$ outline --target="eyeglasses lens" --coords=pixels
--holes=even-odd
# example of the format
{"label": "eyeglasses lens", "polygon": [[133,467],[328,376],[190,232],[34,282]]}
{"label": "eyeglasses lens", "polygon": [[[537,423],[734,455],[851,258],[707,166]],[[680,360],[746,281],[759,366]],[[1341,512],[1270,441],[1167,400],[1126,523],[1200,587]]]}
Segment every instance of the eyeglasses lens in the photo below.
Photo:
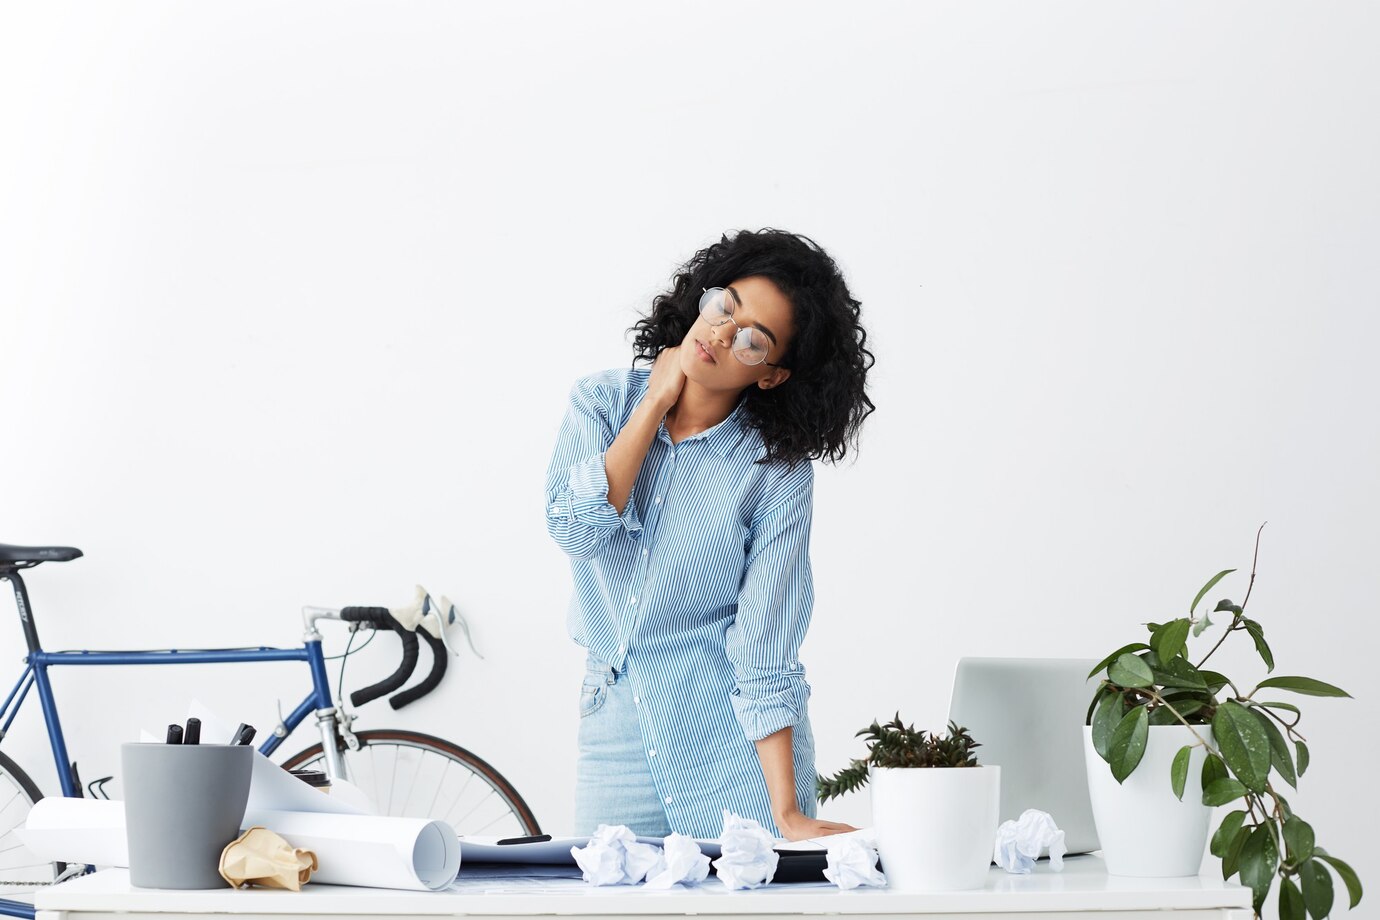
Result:
{"label": "eyeglasses lens", "polygon": [[[769,342],[763,333],[753,327],[743,327],[739,326],[734,336],[732,349],[735,356],[743,363],[749,365],[761,364],[768,358]],[[732,296],[724,288],[710,288],[702,296],[700,302],[700,313],[710,325],[719,326],[731,321],[738,324],[732,318],[734,310]]]}

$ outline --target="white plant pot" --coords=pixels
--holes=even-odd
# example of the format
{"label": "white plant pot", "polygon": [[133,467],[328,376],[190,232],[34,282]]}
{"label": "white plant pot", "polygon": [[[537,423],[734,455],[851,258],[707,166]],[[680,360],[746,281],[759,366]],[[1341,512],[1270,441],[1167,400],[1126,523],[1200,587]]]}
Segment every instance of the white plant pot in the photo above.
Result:
{"label": "white plant pot", "polygon": [[869,768],[873,819],[882,867],[890,887],[898,890],[921,891],[971,889],[985,886],[994,850],[1000,802],[1000,766],[988,765],[974,767],[906,768]]}
{"label": "white plant pot", "polygon": [[[1118,784],[1108,763],[1098,755],[1092,743],[1091,726],[1084,726],[1085,760],[1093,815],[1108,875],[1143,877],[1183,877],[1199,875],[1213,809],[1202,804],[1201,771],[1206,752],[1200,745],[1192,749],[1182,802],[1174,795],[1171,779],[1171,763],[1179,750],[1196,739],[1183,725],[1150,726],[1146,748],[1141,762],[1122,784]],[[1210,725],[1196,725],[1193,730],[1208,743],[1213,743]]]}

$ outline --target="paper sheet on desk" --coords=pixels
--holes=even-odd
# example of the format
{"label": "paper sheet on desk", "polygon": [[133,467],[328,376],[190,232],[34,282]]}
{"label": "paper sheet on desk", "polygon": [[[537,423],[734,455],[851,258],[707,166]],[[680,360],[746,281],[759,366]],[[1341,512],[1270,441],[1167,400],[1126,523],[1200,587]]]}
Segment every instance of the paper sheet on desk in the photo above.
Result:
{"label": "paper sheet on desk", "polygon": [[[420,890],[437,890],[448,885],[456,876],[460,863],[460,849],[452,828],[442,822],[418,818],[395,818],[364,815],[261,810],[246,812],[241,828],[260,825],[276,832],[294,846],[314,850],[320,863],[312,882]],[[108,866],[128,867],[123,803],[47,796],[31,808],[25,829],[16,829],[16,834],[40,859]],[[311,795],[327,797],[302,784]]]}
{"label": "paper sheet on desk", "polygon": [[125,831],[123,803],[98,800],[47,796],[31,807],[24,827],[16,827],[12,831],[26,847],[40,859],[100,866],[127,866],[127,845]]}
{"label": "paper sheet on desk", "polygon": [[[499,836],[460,836],[459,841],[463,864],[472,862],[537,865],[575,865],[575,860],[570,851],[572,847],[583,847],[589,843],[590,836],[557,837],[547,841],[529,843],[498,845]],[[720,849],[718,840],[710,839],[696,839],[705,855],[718,856]],[[664,838],[637,836],[637,842],[663,847]]]}

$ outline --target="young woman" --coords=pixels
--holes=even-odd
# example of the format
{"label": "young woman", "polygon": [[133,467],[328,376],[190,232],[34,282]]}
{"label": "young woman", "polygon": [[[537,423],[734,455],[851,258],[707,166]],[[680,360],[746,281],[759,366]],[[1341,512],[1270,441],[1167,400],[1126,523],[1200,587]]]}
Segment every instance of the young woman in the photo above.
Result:
{"label": "young woman", "polygon": [[588,835],[600,824],[624,824],[640,835],[718,837],[725,809],[756,820],[776,835],[798,840],[853,829],[816,819],[814,748],[806,706],[810,690],[797,654],[810,620],[813,596],[809,548],[814,459],[841,460],[873,406],[864,383],[873,361],[854,301],[834,261],[806,237],[765,228],[739,232],[693,255],[637,324],[633,367],[593,373],[575,381],[546,478],[548,532],[570,558],[575,585],[567,623],[572,638],[589,651],[581,698],[575,832]]}

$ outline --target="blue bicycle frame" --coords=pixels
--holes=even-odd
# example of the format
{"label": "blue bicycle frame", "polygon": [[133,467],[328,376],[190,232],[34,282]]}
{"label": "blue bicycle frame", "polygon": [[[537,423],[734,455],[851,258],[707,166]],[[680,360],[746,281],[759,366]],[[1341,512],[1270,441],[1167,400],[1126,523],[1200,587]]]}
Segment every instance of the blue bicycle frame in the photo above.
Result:
{"label": "blue bicycle frame", "polygon": [[4,722],[0,729],[0,739],[8,730],[30,689],[36,686],[64,796],[81,797],[71,766],[48,671],[48,667],[74,665],[148,665],[299,661],[308,662],[312,673],[313,690],[283,722],[284,731],[270,733],[258,750],[269,756],[312,711],[333,710],[320,638],[307,639],[301,649],[286,649],[266,647],[234,649],[134,651],[31,651],[26,658],[27,666],[0,710]]}

